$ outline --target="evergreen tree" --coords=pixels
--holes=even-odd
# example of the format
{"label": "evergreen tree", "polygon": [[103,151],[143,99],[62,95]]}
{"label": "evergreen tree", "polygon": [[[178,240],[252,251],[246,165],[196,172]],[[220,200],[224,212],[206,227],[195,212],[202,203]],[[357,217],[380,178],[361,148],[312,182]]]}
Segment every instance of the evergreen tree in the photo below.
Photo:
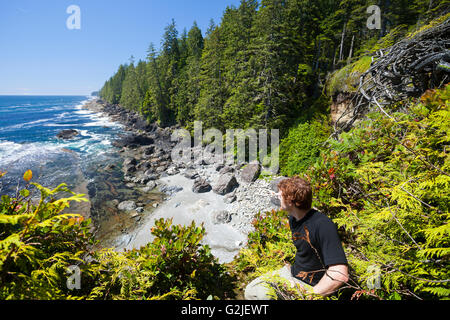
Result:
{"label": "evergreen tree", "polygon": [[[202,120],[205,127],[228,128],[284,128],[289,126],[298,118],[313,113],[317,101],[325,100],[322,91],[330,73],[361,57],[370,54],[382,36],[392,31],[397,30],[384,40],[386,46],[405,34],[409,28],[418,28],[420,24],[442,12],[450,0],[437,1],[423,0],[381,0],[375,3],[369,0],[241,0],[239,7],[228,6],[218,24],[211,19],[204,38],[195,21],[189,32],[185,28],[179,36],[174,19],[166,26],[161,42],[161,52],[156,52],[154,45],[150,46],[147,60],[120,66],[117,72],[106,82],[100,92],[101,97],[111,103],[141,112],[150,121],[157,121],[163,127],[177,123],[191,128],[194,120]],[[382,30],[369,30],[366,25],[369,14],[365,11],[373,3],[381,7]]]}
{"label": "evergreen tree", "polygon": [[201,31],[198,27],[195,21],[187,36],[186,40],[187,52],[187,56],[185,64],[181,73],[177,80],[177,87],[178,85],[177,95],[175,98],[175,102],[177,106],[177,122],[182,125],[188,125],[193,122],[193,111],[198,101],[200,90],[199,84],[200,62],[204,45],[204,40]]}
{"label": "evergreen tree", "polygon": [[196,120],[203,121],[203,126],[208,127],[223,128],[223,123],[221,119],[223,104],[225,100],[226,93],[223,84],[223,74],[224,70],[223,59],[223,52],[225,44],[221,35],[222,31],[220,25],[213,28],[213,23],[208,30],[208,35],[205,41],[201,62],[199,80],[200,92],[197,105],[194,110],[194,116]]}
{"label": "evergreen tree", "polygon": [[149,87],[145,95],[144,100],[142,104],[142,113],[146,116],[149,121],[156,121],[161,122],[161,118],[165,122],[165,117],[167,105],[167,97],[159,64],[157,60],[157,53],[153,43],[152,42],[149,46],[147,58],[147,70],[148,68],[147,76]]}

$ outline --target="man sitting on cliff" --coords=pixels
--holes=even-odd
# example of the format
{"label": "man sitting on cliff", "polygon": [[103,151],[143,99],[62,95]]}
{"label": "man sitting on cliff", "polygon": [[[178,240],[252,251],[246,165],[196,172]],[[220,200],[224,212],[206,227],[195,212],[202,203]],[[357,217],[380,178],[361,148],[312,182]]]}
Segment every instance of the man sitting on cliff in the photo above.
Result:
{"label": "man sitting on cliff", "polygon": [[301,291],[309,291],[324,296],[332,294],[348,280],[348,268],[345,254],[335,226],[331,219],[317,210],[311,208],[312,198],[311,186],[308,182],[298,177],[294,177],[281,181],[278,185],[279,191],[278,196],[281,203],[281,209],[289,213],[289,224],[297,251],[294,266],[287,265],[281,269],[262,276],[252,281],[245,289],[245,300],[263,300],[270,299],[268,281],[276,275],[288,280],[291,285]]}

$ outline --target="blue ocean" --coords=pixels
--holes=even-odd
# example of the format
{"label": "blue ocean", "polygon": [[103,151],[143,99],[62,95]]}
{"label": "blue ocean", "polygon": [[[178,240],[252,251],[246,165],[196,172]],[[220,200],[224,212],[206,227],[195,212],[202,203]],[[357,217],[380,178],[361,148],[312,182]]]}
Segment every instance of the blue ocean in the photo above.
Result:
{"label": "blue ocean", "polygon": [[[92,172],[98,166],[113,160],[115,156],[112,150],[111,142],[122,130],[121,124],[110,122],[106,116],[82,108],[91,97],[83,96],[0,96],[0,171],[8,172],[0,181],[0,192],[9,194],[14,192],[18,183],[24,183],[21,179],[24,172],[30,168],[33,172],[33,181],[52,188],[63,182],[74,188],[83,178],[92,179]],[[60,140],[55,137],[62,129],[76,129],[81,134],[70,140]]]}
{"label": "blue ocean", "polygon": [[[126,212],[118,210],[116,203],[127,200],[133,200],[152,209],[153,202],[161,202],[162,195],[145,192],[128,185],[124,182],[121,167],[123,161],[118,150],[110,143],[126,131],[121,124],[113,122],[105,115],[85,109],[84,105],[92,98],[84,96],[0,96],[0,172],[8,172],[0,180],[0,195],[8,194],[13,197],[26,183],[23,179],[24,172],[31,168],[33,175],[32,182],[36,182],[48,188],[54,188],[65,182],[71,190],[77,193],[85,194],[89,202],[78,203],[71,202],[70,213],[78,213],[91,218],[96,230],[96,238],[103,245],[112,246],[119,245],[124,241],[130,241],[126,231],[136,226],[136,221]],[[62,140],[55,137],[63,129],[75,129],[80,133],[71,140]],[[31,187],[32,198],[36,200],[40,197],[37,188]]]}

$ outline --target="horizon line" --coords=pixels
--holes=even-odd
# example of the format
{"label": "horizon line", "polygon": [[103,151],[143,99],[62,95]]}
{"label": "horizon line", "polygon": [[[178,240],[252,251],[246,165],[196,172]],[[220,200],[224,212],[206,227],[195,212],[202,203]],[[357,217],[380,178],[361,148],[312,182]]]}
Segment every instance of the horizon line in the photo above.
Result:
{"label": "horizon line", "polygon": [[25,96],[23,97],[30,96],[93,96],[90,94],[1,94],[0,92],[0,96]]}

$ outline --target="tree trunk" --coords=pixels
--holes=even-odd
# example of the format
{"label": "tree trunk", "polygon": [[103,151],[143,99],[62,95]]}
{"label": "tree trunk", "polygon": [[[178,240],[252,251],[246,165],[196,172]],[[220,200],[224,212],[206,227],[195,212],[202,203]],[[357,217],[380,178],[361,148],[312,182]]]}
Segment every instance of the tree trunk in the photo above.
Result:
{"label": "tree trunk", "polygon": [[346,23],[344,23],[343,31],[341,36],[340,51],[339,56],[339,60],[337,61],[342,61],[343,59],[343,47],[345,35],[346,29]]}
{"label": "tree trunk", "polygon": [[351,60],[353,51],[354,42],[355,38],[355,35],[352,36],[352,37],[350,49],[349,55],[347,61],[348,64]]}

